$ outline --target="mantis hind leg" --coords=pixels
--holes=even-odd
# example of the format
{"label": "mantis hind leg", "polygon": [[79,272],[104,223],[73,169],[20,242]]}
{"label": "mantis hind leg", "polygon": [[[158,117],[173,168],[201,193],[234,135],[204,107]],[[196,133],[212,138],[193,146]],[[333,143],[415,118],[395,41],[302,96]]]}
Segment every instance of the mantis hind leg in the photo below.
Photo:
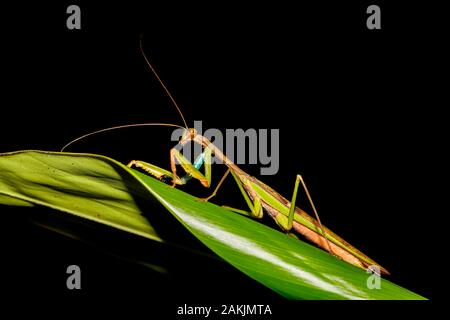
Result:
{"label": "mantis hind leg", "polygon": [[297,175],[294,187],[294,189],[289,210],[289,213],[286,228],[285,228],[288,233],[292,229],[294,218],[296,207],[296,201],[299,184],[301,183],[303,188],[305,192],[315,215],[321,234],[326,240],[328,251],[333,254],[330,243],[326,235],[314,203],[311,197],[308,189],[301,175]]}

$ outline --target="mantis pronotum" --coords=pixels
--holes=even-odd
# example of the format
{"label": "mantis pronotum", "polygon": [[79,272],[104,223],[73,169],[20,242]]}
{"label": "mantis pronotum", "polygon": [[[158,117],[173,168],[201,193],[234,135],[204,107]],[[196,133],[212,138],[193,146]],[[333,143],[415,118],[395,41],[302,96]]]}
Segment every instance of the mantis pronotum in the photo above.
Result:
{"label": "mantis pronotum", "polygon": [[[297,175],[294,185],[294,190],[290,201],[289,201],[267,185],[246,173],[234,163],[217,147],[205,137],[197,133],[196,129],[188,127],[180,108],[144,53],[141,40],[140,49],[147,64],[179,113],[185,126],[165,123],[152,123],[132,124],[108,128],[89,133],[71,141],[63,147],[61,151],[73,143],[84,138],[101,132],[129,127],[146,126],[169,126],[186,129],[179,143],[183,145],[192,142],[201,145],[203,151],[193,163],[186,158],[175,148],[170,149],[170,160],[171,172],[146,162],[134,160],[127,165],[130,167],[134,166],[142,169],[151,175],[161,180],[171,180],[172,187],[185,184],[192,178],[199,180],[203,186],[209,188],[211,184],[211,156],[217,157],[226,166],[227,170],[209,197],[199,199],[199,201],[208,201],[215,196],[227,176],[231,173],[241,192],[250,210],[242,210],[224,206],[228,210],[255,218],[261,218],[265,210],[287,234],[294,230],[319,247],[327,251],[331,254],[351,264],[364,269],[375,265],[384,274],[390,273],[378,264],[324,226],[322,224],[307,187],[301,175]],[[300,184],[304,190],[314,213],[315,219],[296,206],[297,191]],[[180,164],[186,174],[181,178],[177,173],[176,161]],[[204,166],[204,174],[199,170]]]}

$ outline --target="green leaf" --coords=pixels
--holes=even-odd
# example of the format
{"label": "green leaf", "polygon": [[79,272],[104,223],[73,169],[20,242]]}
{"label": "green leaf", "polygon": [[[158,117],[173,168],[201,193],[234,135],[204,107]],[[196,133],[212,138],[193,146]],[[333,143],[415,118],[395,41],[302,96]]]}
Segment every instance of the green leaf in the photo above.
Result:
{"label": "green leaf", "polygon": [[[214,204],[198,202],[195,197],[173,188],[127,167],[114,160],[101,156],[89,154],[75,154],[34,151],[27,151],[0,155],[0,203],[11,205],[27,205],[34,204],[47,206],[158,241],[162,241],[154,229],[141,214],[139,202],[157,200],[187,228],[191,233],[222,258],[252,278],[284,296],[291,299],[425,299],[382,278],[380,289],[369,289],[366,284],[370,274],[338,259],[321,250],[302,241],[291,238],[282,233],[250,219],[230,212]],[[149,215],[164,214],[164,212],[145,212]]]}
{"label": "green leaf", "polygon": [[101,223],[158,241],[162,241],[146,218],[141,215],[136,199],[147,197],[146,190],[125,170],[123,165],[113,160],[92,155],[52,153],[31,151],[0,154],[0,203],[8,205],[27,205],[36,204],[67,212],[77,216]]}

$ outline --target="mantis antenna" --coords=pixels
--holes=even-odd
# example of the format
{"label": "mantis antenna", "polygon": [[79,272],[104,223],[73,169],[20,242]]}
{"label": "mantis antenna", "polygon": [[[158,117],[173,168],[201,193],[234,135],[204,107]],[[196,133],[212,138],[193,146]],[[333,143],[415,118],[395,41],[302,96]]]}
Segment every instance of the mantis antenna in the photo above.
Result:
{"label": "mantis antenna", "polygon": [[134,127],[149,126],[160,126],[175,127],[185,129],[184,127],[177,125],[173,124],[159,123],[142,123],[140,124],[131,124],[112,127],[107,128],[88,133],[73,140],[66,144],[60,151],[61,152],[62,152],[69,146],[76,142],[89,136],[94,135],[99,133],[118,129]]}
{"label": "mantis antenna", "polygon": [[127,128],[133,127],[150,126],[160,126],[175,127],[184,129],[188,129],[188,127],[184,117],[178,105],[170,92],[163,82],[154,68],[147,57],[143,49],[142,40],[142,34],[140,40],[140,50],[147,64],[154,75],[168,96],[180,115],[184,124],[184,127],[178,125],[165,123],[150,123],[132,124],[116,126],[98,130],[89,133],[79,137],[71,141],[64,146],[59,152],[62,152],[68,147],[74,143],[87,137],[100,133],[112,130]]}
{"label": "mantis antenna", "polygon": [[141,34],[140,43],[140,49],[143,56],[147,64],[157,79],[158,81],[165,91],[182,118],[185,128],[188,129],[188,126],[182,113],[181,110],[173,97],[170,92],[167,88],[164,83],[160,78],[158,74],[153,67],[146,55],[143,49],[142,40],[142,36]]}

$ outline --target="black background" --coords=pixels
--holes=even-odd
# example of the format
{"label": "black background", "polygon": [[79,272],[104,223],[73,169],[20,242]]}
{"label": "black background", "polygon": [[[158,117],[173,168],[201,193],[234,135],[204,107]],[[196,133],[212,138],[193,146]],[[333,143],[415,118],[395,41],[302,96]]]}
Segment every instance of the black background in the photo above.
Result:
{"label": "black background", "polygon": [[[378,1],[382,11],[382,30],[367,30],[365,24],[367,3],[340,4],[324,2],[294,5],[279,2],[227,3],[124,3],[76,1],[82,12],[82,30],[67,30],[65,11],[70,2],[50,4],[22,4],[3,8],[2,49],[2,111],[0,121],[0,152],[28,149],[57,150],[71,139],[90,131],[114,125],[143,122],[167,122],[182,124],[179,117],[146,65],[139,50],[139,37],[143,35],[145,51],[180,105],[188,122],[202,119],[204,128],[280,128],[280,169],[277,175],[259,177],[258,165],[241,166],[289,198],[296,173],[301,173],[308,184],[324,224],[391,271],[391,280],[430,299],[436,299],[432,275],[441,265],[432,248],[438,244],[439,224],[436,202],[442,192],[434,182],[440,176],[436,159],[441,146],[437,141],[442,134],[439,111],[443,104],[439,101],[442,46],[443,40],[435,6],[403,2],[396,6]],[[82,243],[38,227],[26,221],[39,215],[51,221],[52,213],[44,209],[1,208],[3,223],[5,291],[30,298],[57,297],[67,301],[101,300],[105,295],[121,298],[149,300],[147,308],[158,308],[169,317],[177,303],[238,301],[242,303],[276,301],[279,313],[297,305],[282,303],[280,298],[217,261],[218,266],[191,266],[175,248],[169,253],[156,246],[150,250],[168,264],[180,261],[175,276],[165,277],[112,255],[147,246],[149,242],[125,235],[117,235],[108,230],[93,232],[90,225],[83,232],[95,239],[96,245]],[[124,130],[96,136],[73,146],[70,151],[104,154],[124,162],[138,158],[168,168],[168,153],[171,147],[170,130],[163,128],[142,128]],[[65,290],[65,267],[71,263],[81,265],[85,287],[79,293]],[[245,208],[231,179],[214,201]],[[203,196],[209,193],[195,182],[187,191]],[[306,310],[316,310],[321,304],[303,304]],[[224,168],[216,168],[213,176],[216,182]],[[408,305],[397,305],[402,310],[409,309]]]}

